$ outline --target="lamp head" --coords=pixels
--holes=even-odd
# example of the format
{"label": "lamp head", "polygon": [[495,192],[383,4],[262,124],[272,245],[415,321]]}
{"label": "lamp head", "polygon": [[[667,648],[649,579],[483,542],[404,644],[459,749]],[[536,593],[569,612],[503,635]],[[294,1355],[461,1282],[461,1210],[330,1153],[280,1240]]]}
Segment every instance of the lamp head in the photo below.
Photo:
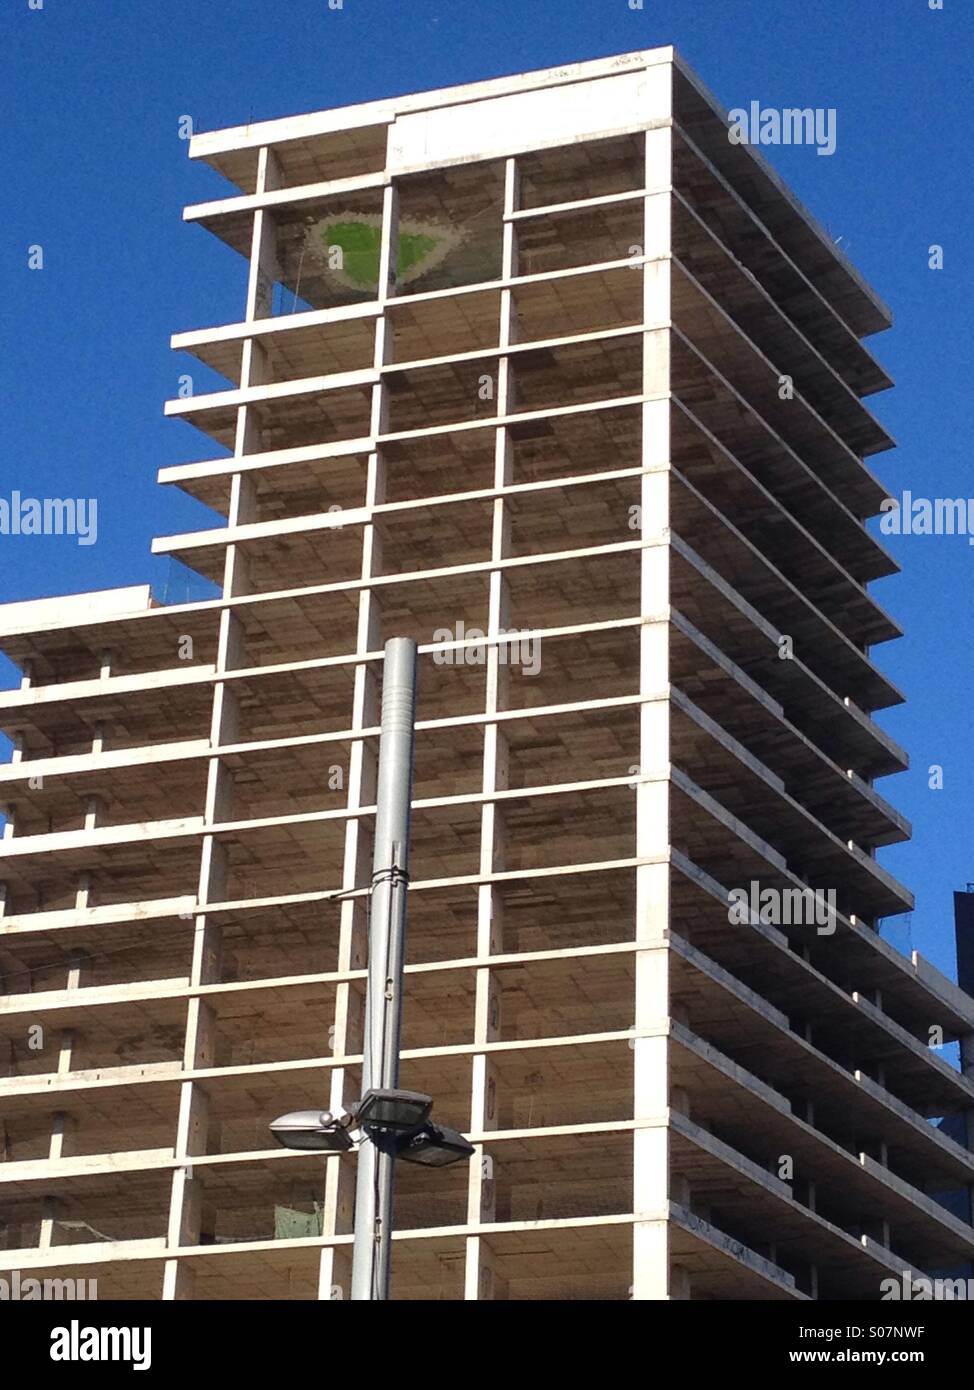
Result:
{"label": "lamp head", "polygon": [[352,1140],[347,1128],[348,1115],[335,1116],[329,1111],[307,1110],[288,1113],[275,1119],[270,1126],[271,1133],[282,1146],[291,1149],[331,1152],[348,1151],[352,1146]]}
{"label": "lamp head", "polygon": [[464,1136],[454,1129],[427,1121],[417,1130],[401,1138],[397,1151],[397,1156],[407,1161],[430,1167],[442,1167],[468,1159],[474,1154],[475,1148]]}
{"label": "lamp head", "polygon": [[354,1121],[357,1126],[397,1132],[408,1132],[414,1130],[426,1120],[432,1108],[432,1098],[427,1095],[399,1089],[383,1089],[371,1088],[365,1094],[354,1110]]}

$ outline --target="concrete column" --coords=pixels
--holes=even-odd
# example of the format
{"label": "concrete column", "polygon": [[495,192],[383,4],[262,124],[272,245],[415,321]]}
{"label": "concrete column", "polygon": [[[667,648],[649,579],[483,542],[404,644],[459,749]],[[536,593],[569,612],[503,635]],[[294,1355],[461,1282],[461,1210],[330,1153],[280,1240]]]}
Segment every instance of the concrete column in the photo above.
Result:
{"label": "concrete column", "polygon": [[[636,872],[636,989],[633,1054],[634,1167],[633,1299],[661,1301],[684,1291],[682,1276],[671,1287],[668,1250],[669,1186],[668,1108],[670,1103],[668,1030],[671,1011],[669,979],[669,784],[670,746],[668,690],[669,674],[669,580],[670,336],[669,328],[643,332],[643,412],[641,524],[641,628],[640,691],[645,700],[641,713],[639,780],[636,792],[636,854],[643,862]],[[644,250],[649,257],[642,273],[643,325],[668,323],[671,313],[669,200],[650,193],[644,201]],[[672,149],[669,129],[646,133],[646,187],[660,190],[670,184]]]}
{"label": "concrete column", "polygon": [[[382,650],[384,639],[379,591],[363,588],[359,600],[351,729],[375,728],[380,722],[380,699],[376,671],[366,657]],[[384,193],[378,288],[379,313],[376,320],[373,363],[377,370],[392,360],[394,341],[385,303],[395,292],[395,269],[398,259],[398,192],[391,184]],[[356,1159],[351,1155],[327,1161],[322,1235],[348,1234],[353,1228]],[[336,1057],[359,1055],[364,1037],[364,981],[337,986],[333,1038]],[[367,964],[367,898],[347,898],[339,905],[339,971],[364,970]],[[342,892],[367,888],[371,876],[373,819],[350,818],[346,825]],[[350,812],[374,803],[377,780],[377,748],[357,738],[350,745],[346,803]],[[341,1301],[351,1296],[351,1251],[341,1247],[325,1247],[319,1261],[318,1300]],[[335,1067],[331,1070],[329,1108],[336,1112],[357,1098],[361,1090],[360,1068]],[[362,529],[361,578],[367,580],[382,575],[382,539],[379,525],[370,520]],[[374,447],[367,461],[365,505],[370,508],[381,505],[386,499],[386,462],[382,451]],[[373,440],[385,431],[388,417],[388,390],[381,377],[372,390],[370,430]]]}
{"label": "concrete column", "polygon": [[[219,749],[237,736],[239,711],[235,692],[218,676],[241,663],[244,647],[243,625],[234,613],[225,609],[221,615],[210,730],[211,754],[208,765],[203,816],[204,826],[215,826],[232,815],[233,775],[220,759]],[[197,885],[197,909],[194,922],[190,983],[193,988],[219,981],[222,955],[222,935],[219,923],[206,913],[207,905],[225,900],[228,890],[228,863],[225,845],[212,833],[203,834]],[[190,1079],[182,1084],[174,1148],[176,1160],[206,1153],[209,1125],[209,1097],[199,1082]],[[201,1193],[194,1187],[190,1165],[175,1169],[171,1188],[167,1243],[172,1249],[199,1242],[202,1207]],[[211,1066],[215,1057],[216,1033],[213,1010],[196,996],[188,1002],[183,1058],[183,1069],[190,1071]],[[168,1300],[193,1298],[194,1276],[191,1265],[172,1256],[164,1264],[162,1299]],[[231,501],[231,522],[244,497],[235,478]],[[234,593],[233,558],[228,555],[226,593]]]}
{"label": "concrete column", "polygon": [[[248,281],[245,317],[249,321],[270,317],[273,312],[273,289],[280,276],[280,269],[277,253],[278,230],[272,210],[262,208],[255,211]],[[272,149],[263,146],[258,155],[257,193],[270,192],[280,186],[280,174],[277,159]]]}
{"label": "concrete column", "polygon": [[[505,572],[495,568],[489,576],[485,687],[485,712],[489,716],[507,707],[510,679],[509,652],[500,648],[496,639],[509,625],[509,589]],[[497,1073],[488,1056],[480,1053],[472,1059],[470,1127],[473,1132],[497,1127]],[[493,1221],[496,1205],[496,1157],[478,1151],[470,1161],[467,1220],[471,1225]],[[498,333],[499,357],[496,401],[498,418],[504,418],[514,406],[515,383],[513,365],[502,351],[514,341],[516,324],[513,291],[502,289]],[[501,985],[487,966],[477,970],[474,1043],[494,1042],[502,1037]],[[488,1241],[479,1235],[467,1239],[464,1298],[470,1300],[502,1298]],[[503,948],[503,903],[498,889],[488,881],[478,888],[478,959],[487,960]],[[488,800],[481,810],[480,874],[485,877],[504,869],[506,836],[503,808]],[[482,789],[486,796],[509,787],[509,750],[502,729],[496,722],[485,724]],[[508,428],[499,425],[495,431],[494,487],[501,490],[511,483],[513,471],[513,446]],[[491,556],[496,563],[510,555],[510,520],[504,497],[493,502]],[[507,280],[517,274],[516,227],[509,219],[504,222],[501,276]],[[504,216],[507,220],[520,205],[517,160],[506,160]]]}

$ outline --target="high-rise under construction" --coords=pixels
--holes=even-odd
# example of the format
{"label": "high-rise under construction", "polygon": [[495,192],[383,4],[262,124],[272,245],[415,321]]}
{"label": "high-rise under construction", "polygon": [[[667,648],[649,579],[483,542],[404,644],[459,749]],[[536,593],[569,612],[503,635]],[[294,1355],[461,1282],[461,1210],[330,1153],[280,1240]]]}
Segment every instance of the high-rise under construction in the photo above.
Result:
{"label": "high-rise under construction", "polygon": [[[392,1291],[395,1299],[879,1299],[888,1280],[971,1268],[974,1167],[974,1000],[917,955],[901,956],[879,933],[880,920],[910,910],[911,896],[876,859],[909,828],[878,787],[907,760],[873,715],[901,699],[872,654],[900,630],[867,587],[896,568],[867,525],[888,494],[865,460],[893,442],[863,400],[891,383],[862,341],[890,324],[889,313],[670,47],[195,136],[189,149],[234,187],[184,214],[240,256],[238,321],[178,333],[172,343],[223,379],[166,407],[200,432],[199,456],[159,475],[213,510],[206,529],[158,538],[153,550],[200,577],[202,598],[138,587],[0,606],[0,647],[22,672],[21,687],[0,692],[0,723],[15,745],[0,774],[7,811],[0,876],[0,1271],[94,1280],[101,1298],[348,1298],[356,1154],[297,1154],[274,1146],[267,1123],[285,1110],[347,1106],[359,1095],[378,717],[384,640],[407,635],[420,644],[402,1085],[436,1096],[436,1117],[470,1135],[476,1157],[447,1169],[398,1165]],[[961,1041],[959,1071],[940,1045]]]}

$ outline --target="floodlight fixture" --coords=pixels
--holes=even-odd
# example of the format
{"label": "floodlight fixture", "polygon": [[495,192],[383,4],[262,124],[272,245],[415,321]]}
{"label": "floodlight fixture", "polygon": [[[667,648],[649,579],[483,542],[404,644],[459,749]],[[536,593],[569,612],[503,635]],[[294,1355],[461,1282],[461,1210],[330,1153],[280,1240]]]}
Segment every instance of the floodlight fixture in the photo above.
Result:
{"label": "floodlight fixture", "polygon": [[396,1132],[409,1132],[418,1128],[427,1118],[432,1108],[432,1098],[426,1094],[397,1089],[370,1088],[354,1109],[354,1122],[360,1128],[388,1130]]}
{"label": "floodlight fixture", "polygon": [[431,1167],[442,1167],[471,1158],[475,1151],[474,1146],[460,1133],[454,1129],[427,1121],[417,1130],[401,1138],[397,1150],[397,1156],[407,1161]]}
{"label": "floodlight fixture", "polygon": [[354,1145],[348,1127],[349,1115],[343,1114],[337,1116],[328,1111],[306,1110],[288,1113],[274,1120],[270,1125],[271,1133],[282,1146],[291,1149],[332,1152],[348,1151]]}

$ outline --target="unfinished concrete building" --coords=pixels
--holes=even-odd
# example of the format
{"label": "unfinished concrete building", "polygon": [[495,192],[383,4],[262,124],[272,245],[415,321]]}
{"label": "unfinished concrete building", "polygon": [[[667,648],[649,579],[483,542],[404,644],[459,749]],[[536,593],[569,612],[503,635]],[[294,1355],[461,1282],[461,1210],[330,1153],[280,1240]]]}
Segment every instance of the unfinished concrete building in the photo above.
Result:
{"label": "unfinished concrete building", "polygon": [[[161,602],[147,586],[0,607],[0,647],[22,671],[21,687],[0,692],[0,721],[16,748],[0,773],[8,815],[0,865],[0,1271],[97,1280],[100,1298],[347,1298],[355,1155],[307,1156],[273,1147],[267,1123],[279,1113],[358,1096],[372,816],[383,640],[415,636],[421,655],[402,1085],[434,1095],[437,1117],[469,1133],[478,1157],[445,1171],[399,1165],[392,1296],[402,1299],[878,1299],[884,1278],[970,1266],[974,1000],[917,956],[898,955],[878,928],[912,901],[875,856],[909,829],[875,784],[907,761],[872,716],[902,698],[870,654],[899,630],[866,587],[896,567],[864,525],[888,494],[864,460],[892,443],[862,399],[891,384],[861,340],[889,325],[888,311],[752,148],[729,141],[726,116],[671,48],[198,135],[189,148],[235,187],[185,214],[240,258],[240,319],[173,338],[225,381],[166,407],[201,433],[200,458],[163,469],[159,479],[213,508],[211,525],[154,544],[217,587],[200,602]],[[961,1040],[966,1068],[954,1067],[940,1043]],[[791,907],[831,904],[810,922]]]}

